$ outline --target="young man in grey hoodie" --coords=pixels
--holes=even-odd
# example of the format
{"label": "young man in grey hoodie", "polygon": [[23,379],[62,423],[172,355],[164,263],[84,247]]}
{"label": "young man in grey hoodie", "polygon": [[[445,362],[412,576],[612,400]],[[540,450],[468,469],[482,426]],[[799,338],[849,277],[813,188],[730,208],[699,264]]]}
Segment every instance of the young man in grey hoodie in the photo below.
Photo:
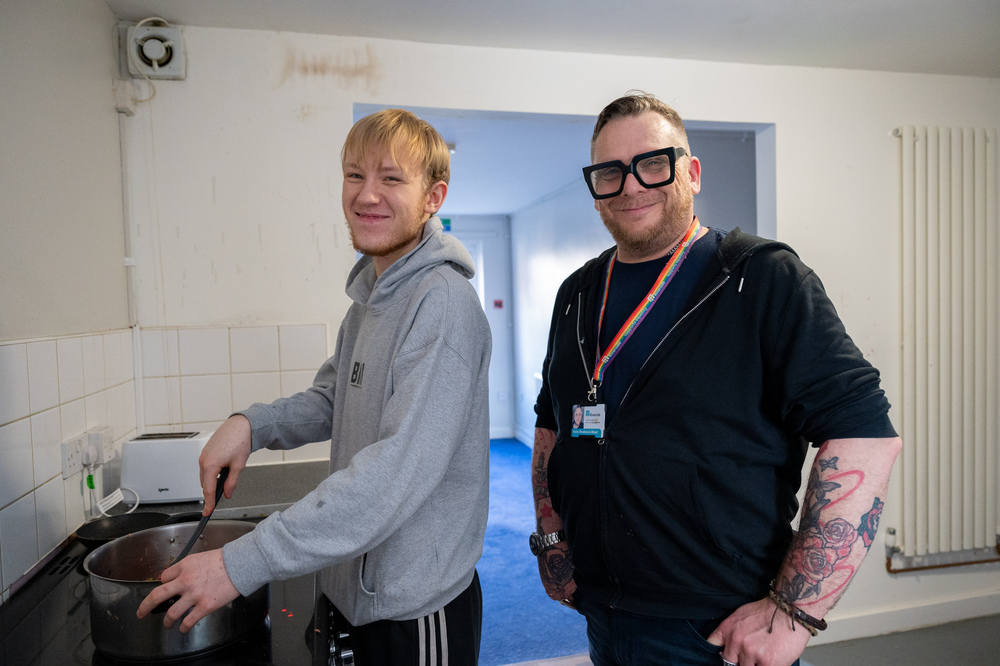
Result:
{"label": "young man in grey hoodie", "polygon": [[485,315],[469,279],[475,273],[471,257],[457,240],[444,234],[437,216],[448,190],[449,152],[440,135],[428,124],[403,110],[385,110],[362,119],[351,129],[343,149],[343,207],[355,249],[366,255],[351,269],[346,290],[353,302],[340,328],[334,356],[320,368],[311,389],[269,404],[257,404],[229,418],[210,439],[200,459],[206,514],[213,508],[216,478],[222,467],[231,468],[224,492],[230,498],[251,452],[262,448],[285,449],[331,438],[330,475],[315,490],[285,511],[270,515],[251,533],[215,551],[193,554],[162,573],[162,582],[139,607],[140,618],[165,599],[180,595],[163,620],[168,627],[182,619],[180,631],[189,631],[203,616],[269,582],[321,570],[321,588],[351,627],[351,643],[358,666],[477,663],[481,623],[481,593],[475,566],[481,555],[488,508],[488,370],[492,340]]}

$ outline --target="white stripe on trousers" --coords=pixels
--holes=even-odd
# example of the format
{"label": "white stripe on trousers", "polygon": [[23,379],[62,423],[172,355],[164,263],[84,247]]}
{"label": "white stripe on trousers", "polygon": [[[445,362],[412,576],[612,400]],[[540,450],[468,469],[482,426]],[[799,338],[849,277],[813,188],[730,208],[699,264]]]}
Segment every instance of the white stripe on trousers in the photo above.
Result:
{"label": "white stripe on trousers", "polygon": [[[419,659],[418,666],[448,666],[448,641],[446,619],[444,608],[430,615],[417,619],[418,627]],[[438,639],[440,639],[440,660],[438,656]]]}

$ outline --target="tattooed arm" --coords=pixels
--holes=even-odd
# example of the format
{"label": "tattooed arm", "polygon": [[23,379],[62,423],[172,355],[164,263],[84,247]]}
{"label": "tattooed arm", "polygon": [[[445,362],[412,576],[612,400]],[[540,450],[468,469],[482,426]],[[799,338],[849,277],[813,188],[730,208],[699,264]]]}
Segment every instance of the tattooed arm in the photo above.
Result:
{"label": "tattooed arm", "polygon": [[[886,494],[890,471],[902,444],[899,438],[879,439],[844,439],[827,441],[820,449],[810,471],[799,528],[774,584],[783,597],[812,617],[822,619],[840,598],[872,544]],[[811,634],[780,610],[771,599],[766,598],[739,608],[708,637],[710,642],[723,645],[723,657],[730,662],[760,666],[787,666],[799,658]]]}
{"label": "tattooed arm", "polygon": [[[563,529],[561,518],[553,510],[549,491],[547,473],[548,462],[555,444],[556,433],[550,429],[536,428],[532,458],[532,478],[537,532],[541,534],[550,534]],[[573,577],[573,567],[570,557],[568,544],[563,541],[544,550],[538,557],[539,574],[549,597],[557,601],[571,603],[576,587]]]}

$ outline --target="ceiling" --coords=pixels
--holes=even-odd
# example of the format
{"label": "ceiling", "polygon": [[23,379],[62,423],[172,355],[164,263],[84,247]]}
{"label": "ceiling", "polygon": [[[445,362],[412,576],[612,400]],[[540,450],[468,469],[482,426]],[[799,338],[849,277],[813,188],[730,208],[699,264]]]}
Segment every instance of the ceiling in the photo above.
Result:
{"label": "ceiling", "polygon": [[[105,0],[119,18],[130,22],[157,15],[177,25],[283,31],[394,39],[433,43],[783,65],[874,70],[1000,78],[1000,0],[728,0],[631,0],[627,4],[600,0],[290,0]],[[438,129],[448,142],[455,143],[451,187],[444,214],[509,214],[580,178],[579,166],[587,164],[590,132],[594,118],[426,109],[412,109]],[[379,107],[356,105],[356,117]],[[511,167],[509,155],[518,155],[516,168]]]}
{"label": "ceiling", "polygon": [[271,0],[105,0],[119,18],[133,21],[156,15],[176,24],[371,37],[435,43],[660,57],[762,64],[779,64],[1000,78],[1000,0],[697,0],[630,0],[626,4],[609,0]]}

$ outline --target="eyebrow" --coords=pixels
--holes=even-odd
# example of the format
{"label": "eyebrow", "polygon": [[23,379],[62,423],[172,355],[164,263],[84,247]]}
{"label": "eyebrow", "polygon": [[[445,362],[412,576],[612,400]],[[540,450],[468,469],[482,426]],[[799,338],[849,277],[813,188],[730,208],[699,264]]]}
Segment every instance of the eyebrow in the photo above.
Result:
{"label": "eyebrow", "polygon": [[[390,172],[397,172],[406,175],[410,175],[408,171],[398,164],[394,163],[388,166],[383,164],[378,167],[377,171],[381,173]],[[342,168],[361,169],[361,165],[353,161],[350,161],[343,163]]]}

